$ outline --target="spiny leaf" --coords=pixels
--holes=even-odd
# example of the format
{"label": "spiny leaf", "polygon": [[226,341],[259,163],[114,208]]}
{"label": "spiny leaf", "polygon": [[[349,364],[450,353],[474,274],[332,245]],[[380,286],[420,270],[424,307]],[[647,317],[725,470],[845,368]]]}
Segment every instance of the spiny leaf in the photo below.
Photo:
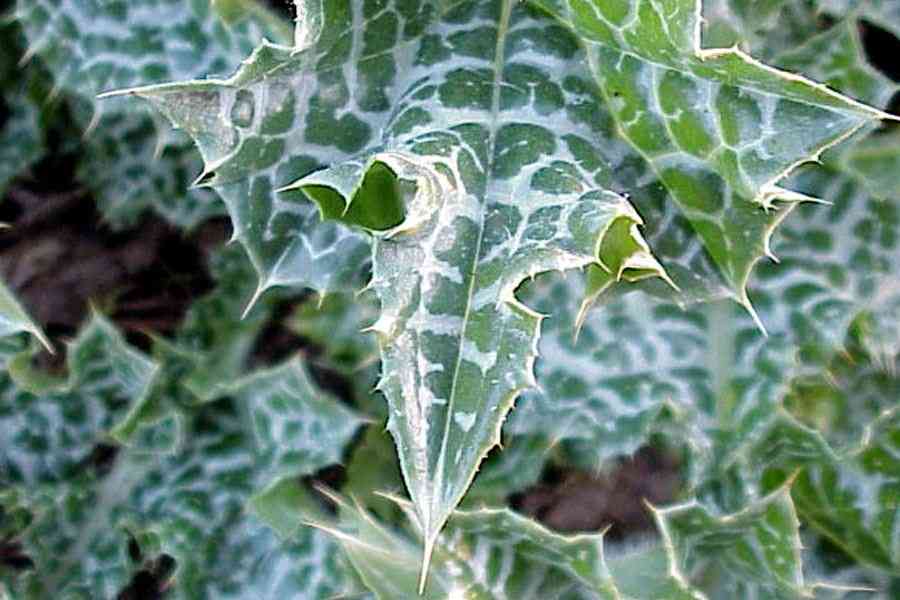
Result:
{"label": "spiny leaf", "polygon": [[[606,305],[602,311],[588,316],[578,342],[573,341],[571,319],[548,319],[537,373],[542,393],[525,395],[513,417],[510,432],[548,435],[583,455],[579,462],[600,465],[618,450],[625,453],[646,442],[652,432],[664,432],[676,443],[686,441],[693,451],[692,470],[706,500],[736,511],[800,468],[793,490],[799,513],[809,524],[866,564],[896,573],[897,563],[894,486],[897,463],[891,440],[897,430],[895,421],[881,413],[896,406],[898,345],[898,271],[900,252],[893,165],[900,151],[894,133],[871,137],[827,158],[825,166],[804,171],[793,180],[797,188],[833,203],[800,207],[784,224],[772,247],[781,262],[760,268],[752,289],[771,336],[762,337],[749,317],[723,304],[685,309],[630,296]],[[555,283],[540,280],[529,293],[535,306],[573,306],[582,295],[577,282]]]}
{"label": "spiny leaf", "polygon": [[[241,248],[233,246],[220,249],[211,255],[209,267],[216,284],[213,290],[193,303],[172,339],[154,338],[153,355],[162,368],[158,383],[131,413],[113,432],[115,438],[154,453],[173,453],[184,437],[182,408],[221,398],[241,376],[262,327],[271,314],[279,295],[269,296],[242,319],[240,312],[255,288],[252,266]],[[164,437],[157,437],[161,431],[169,432]]]}
{"label": "spiny leaf", "polygon": [[343,448],[362,422],[351,410],[341,405],[332,397],[314,388],[300,362],[296,360],[278,368],[255,373],[238,382],[228,391],[238,404],[246,406],[255,436],[259,462],[267,461],[275,474],[300,472],[309,473],[323,467],[341,462]]}
{"label": "spiny leaf", "polygon": [[709,47],[730,47],[738,45],[757,57],[769,60],[786,50],[791,50],[817,32],[817,17],[813,0],[715,0],[704,2],[704,23],[703,36],[704,44]]}
{"label": "spiny leaf", "polygon": [[[0,23],[0,40],[5,50],[0,57],[0,92],[8,110],[0,127],[0,198],[4,195],[10,181],[38,159],[44,152],[43,141],[39,124],[39,110],[30,100],[25,80],[16,77],[16,62],[20,40],[20,32],[12,25]],[[4,283],[0,280],[0,338],[23,332],[33,335],[52,352],[52,347],[40,328],[29,316]]]}
{"label": "spiny leaf", "polygon": [[837,153],[830,158],[836,169],[852,177],[853,181],[862,186],[876,201],[891,203],[896,201],[900,188],[900,131],[889,132],[869,136],[859,141],[846,151]]}
{"label": "spiny leaf", "polygon": [[495,448],[485,459],[480,466],[478,474],[463,500],[463,507],[502,506],[508,502],[510,494],[522,491],[538,482],[541,476],[547,457],[551,454],[552,444],[545,436],[507,436],[502,447]]}
{"label": "spiny leaf", "polygon": [[39,58],[52,74],[54,88],[50,95],[69,94],[76,122],[86,132],[78,177],[95,191],[100,208],[110,223],[118,227],[133,225],[144,211],[151,207],[175,224],[188,227],[222,211],[219,201],[211,191],[187,189],[201,165],[185,136],[171,135],[144,111],[120,102],[96,103],[95,95],[113,88],[231,71],[263,37],[281,41],[291,39],[288,25],[251,0],[232,0],[215,2],[208,0],[97,0],[52,2],[48,0],[19,0],[14,12],[27,37],[27,59]]}
{"label": "spiny leaf", "polygon": [[[850,555],[863,562],[896,574],[900,565],[900,556],[895,543],[898,475],[897,440],[900,424],[896,400],[900,395],[900,379],[895,368],[900,355],[895,329],[888,346],[865,339],[873,333],[880,338],[880,331],[871,331],[873,314],[869,313],[861,316],[845,352],[835,357],[827,371],[817,376],[806,376],[794,384],[784,404],[804,423],[819,430],[829,446],[811,461],[807,460],[792,490],[798,509],[806,521]],[[896,329],[898,304],[888,318]],[[776,470],[768,476],[775,479],[779,476]]]}
{"label": "spiny leaf", "polygon": [[53,347],[40,328],[29,316],[18,301],[1,280],[0,282],[0,337],[5,337],[19,333],[26,332],[32,335],[42,343],[48,351],[53,351]]}
{"label": "spiny leaf", "polygon": [[[787,486],[783,487],[736,514],[718,514],[694,501],[654,512],[663,543],[648,540],[634,547],[604,547],[603,534],[560,536],[508,510],[486,509],[454,512],[436,545],[432,575],[424,593],[424,598],[616,598],[693,599],[729,597],[812,598],[819,583],[807,584],[802,570],[799,525]],[[410,538],[373,520],[361,507],[342,503],[338,522],[316,517],[317,525],[332,534],[340,543],[365,582],[378,598],[416,598],[416,571],[411,565],[423,540],[418,529]],[[401,502],[413,523],[416,516],[411,507]]]}
{"label": "spiny leaf", "polygon": [[540,311],[553,313],[544,323],[536,368],[539,389],[522,394],[505,430],[512,435],[539,435],[569,451],[580,464],[599,470],[607,460],[620,455],[630,455],[646,442],[653,431],[662,429],[667,418],[682,418],[696,406],[708,405],[714,393],[712,378],[705,368],[706,335],[704,315],[685,311],[669,304],[661,305],[633,295],[604,304],[603,308],[590,314],[579,328],[577,318],[580,299],[584,297],[584,284],[570,275],[563,281],[538,280],[524,291],[527,301]]}
{"label": "spiny leaf", "polygon": [[[150,359],[128,346],[111,324],[97,314],[68,349],[69,374],[65,380],[56,382],[18,370],[21,384],[36,389],[36,393],[23,390],[5,372],[2,378],[3,391],[2,410],[2,480],[7,485],[31,485],[62,480],[77,472],[96,444],[110,443],[109,433],[148,393],[158,367]],[[26,353],[15,360],[29,360]]]}
{"label": "spiny leaf", "polygon": [[900,6],[890,0],[820,0],[819,5],[823,12],[837,16],[852,16],[864,18],[881,27],[886,28],[900,38]]}
{"label": "spiny leaf", "polygon": [[[770,330],[769,340],[760,336],[751,320],[720,304],[688,310],[632,296],[606,304],[603,311],[589,314],[576,341],[572,317],[551,317],[546,323],[537,370],[540,392],[525,394],[514,413],[509,431],[545,435],[578,450],[584,463],[598,465],[615,454],[632,452],[655,431],[687,428],[695,434],[685,434],[703,454],[710,451],[712,440],[695,432],[709,414],[727,420],[746,411],[763,419],[778,414],[777,402],[756,406],[753,397],[785,398],[793,379],[811,373],[828,378],[823,385],[830,390],[835,382],[826,370],[844,350],[850,327],[862,312],[881,318],[868,326],[869,331],[885,333],[871,343],[890,366],[897,342],[891,339],[898,259],[898,214],[893,200],[873,196],[866,183],[890,196],[897,187],[889,184],[900,146],[889,136],[876,136],[828,159],[828,167],[807,170],[793,181],[798,188],[833,202],[832,206],[810,205],[799,208],[785,223],[772,248],[781,261],[761,268],[753,286],[762,318]],[[583,292],[576,279],[561,283],[539,280],[525,295],[536,308],[566,307],[570,316]]]}
{"label": "spiny leaf", "polygon": [[[280,294],[273,294],[255,305],[254,309],[243,314],[243,309],[255,291],[254,273],[252,264],[241,247],[227,246],[216,251],[210,258],[210,270],[217,286],[208,294],[193,303],[176,333],[169,349],[180,357],[187,372],[181,376],[181,383],[196,396],[197,402],[221,397],[225,388],[239,378],[244,369],[262,328],[272,313],[277,302],[283,299]],[[158,345],[163,346],[167,343],[160,340]]]}
{"label": "spiny leaf", "polygon": [[366,329],[372,325],[377,318],[378,308],[370,294],[351,295],[347,294],[331,294],[323,298],[312,296],[299,305],[291,317],[289,325],[293,331],[312,343],[322,347],[326,359],[329,365],[348,375],[356,373],[378,360],[378,352],[373,336],[364,334]]}
{"label": "spiny leaf", "polygon": [[702,49],[700,37],[700,2],[695,0],[641,0],[592,3],[540,0],[536,3],[555,13],[579,34],[586,46],[590,65],[620,131],[651,165],[701,238],[732,289],[735,298],[750,307],[745,288],[753,265],[766,253],[770,231],[783,216],[773,209],[775,200],[795,201],[804,198],[779,186],[786,174],[872,121],[886,116],[811,81],[766,67],[738,49]]}
{"label": "spiny leaf", "polygon": [[[34,393],[20,388],[7,372],[3,373],[0,406],[0,446],[3,458],[0,464],[0,479],[4,488],[18,495],[31,517],[15,534],[22,537],[24,555],[43,566],[42,575],[35,577],[26,574],[12,581],[14,590],[21,584],[25,597],[43,597],[47,590],[66,588],[75,593],[104,596],[114,595],[137,569],[127,560],[127,538],[119,548],[110,546],[102,534],[104,524],[92,518],[97,505],[108,508],[121,491],[139,473],[119,472],[100,485],[98,473],[107,467],[103,459],[115,454],[110,432],[149,391],[158,366],[128,345],[109,322],[96,314],[68,349],[69,374],[64,380],[54,381],[44,377],[30,377],[32,372],[12,369],[28,379],[20,382],[36,389]],[[93,565],[83,561],[84,555],[94,555]],[[31,356],[26,353],[13,360],[26,360]]]}
{"label": "spiny leaf", "polygon": [[539,317],[514,298],[522,279],[547,270],[591,266],[591,296],[618,280],[633,281],[664,273],[636,229],[642,219],[614,188],[613,165],[620,163],[622,145],[614,140],[615,125],[668,190],[735,298],[749,307],[745,286],[751,267],[768,249],[768,237],[786,212],[773,210],[774,199],[803,199],[777,186],[787,172],[883,114],[803,79],[765,67],[736,50],[706,51],[699,47],[699,3],[692,0],[601,3],[468,1],[443,6],[411,0],[390,6],[351,2],[301,4],[299,34],[305,45],[290,49],[264,43],[233,78],[135,89],[196,139],[206,162],[204,181],[225,193],[237,231],[261,275],[260,292],[272,285],[301,282],[298,247],[308,261],[302,196],[315,199],[323,216],[370,231],[374,238],[372,287],[381,301],[381,315],[373,327],[382,345],[383,375],[379,385],[390,405],[389,429],[395,437],[406,482],[426,532],[426,554],[446,518],[464,494],[482,457],[499,439],[499,427],[515,396],[531,384]]}
{"label": "spiny leaf", "polygon": [[[28,479],[14,474],[25,471],[19,460],[9,480],[27,501],[31,521],[20,525],[16,535],[35,568],[10,580],[10,585],[24,598],[64,597],[115,597],[133,574],[165,555],[175,559],[175,569],[163,577],[174,598],[212,598],[279,597],[320,598],[343,591],[350,585],[327,536],[311,531],[283,541],[261,523],[247,516],[251,500],[263,488],[294,481],[338,460],[361,420],[311,385],[302,366],[296,362],[246,378],[232,388],[232,400],[209,403],[185,414],[184,442],[168,454],[150,454],[125,448],[111,455],[112,469],[67,469],[62,465]],[[35,460],[52,466],[81,446],[71,444],[64,449],[34,446]],[[83,420],[84,437],[99,438],[109,417]],[[50,397],[73,412],[72,418],[84,416],[77,410],[86,405],[76,397]],[[17,448],[28,449],[28,439],[4,440],[4,456],[16,457]],[[320,575],[314,583],[303,573],[310,568]],[[51,437],[44,431],[39,439],[45,444]],[[59,430],[61,435],[73,432],[71,427]]]}
{"label": "spiny leaf", "polygon": [[684,577],[694,573],[713,582],[709,593],[711,597],[799,599],[813,597],[813,589],[805,582],[802,567],[799,522],[787,487],[784,487],[737,513],[726,515],[716,515],[703,506],[694,502],[654,511],[674,573]]}
{"label": "spiny leaf", "polygon": [[[192,417],[184,449],[158,465],[132,494],[135,517],[133,528],[148,540],[148,550],[165,553],[175,558],[178,567],[173,576],[175,597],[243,598],[248,597],[272,598],[277,597],[320,598],[339,593],[346,584],[346,573],[337,565],[328,539],[317,533],[281,539],[254,518],[248,518],[248,509],[259,509],[257,495],[265,488],[294,481],[296,477],[311,474],[339,457],[358,423],[352,416],[329,432],[323,428],[327,417],[316,414],[318,401],[335,401],[302,383],[306,376],[296,362],[262,376],[272,382],[256,394],[252,389],[239,387],[240,398],[234,404],[229,401],[207,404]],[[261,435],[261,415],[267,417],[271,435]],[[321,575],[314,581],[303,574],[306,568]]]}
{"label": "spiny leaf", "polygon": [[[366,584],[379,599],[448,598],[550,598],[607,599],[651,597],[663,600],[703,598],[683,582],[667,576],[665,555],[657,548],[639,556],[609,559],[604,557],[603,534],[560,536],[508,510],[456,511],[438,540],[434,555],[433,572],[422,595],[417,594],[417,573],[414,562],[421,551],[421,531],[411,538],[391,530],[374,520],[359,507],[342,503],[339,522],[318,524],[339,542]],[[617,571],[622,571],[628,591],[617,589],[620,583]],[[410,508],[407,514],[414,519],[415,515]]]}
{"label": "spiny leaf", "polygon": [[801,45],[781,53],[774,59],[776,64],[782,68],[807,75],[830,86],[856,99],[878,107],[886,107],[891,98],[900,88],[885,75],[869,64],[860,36],[859,25],[854,19],[848,19],[838,23],[824,32],[810,37]]}
{"label": "spiny leaf", "polygon": [[312,295],[299,305],[291,316],[288,325],[292,330],[321,351],[321,355],[314,359],[317,365],[341,374],[346,377],[352,389],[355,407],[383,422],[388,416],[384,401],[375,389],[378,380],[380,359],[375,337],[367,333],[378,316],[378,306],[373,294],[334,293],[322,298]]}

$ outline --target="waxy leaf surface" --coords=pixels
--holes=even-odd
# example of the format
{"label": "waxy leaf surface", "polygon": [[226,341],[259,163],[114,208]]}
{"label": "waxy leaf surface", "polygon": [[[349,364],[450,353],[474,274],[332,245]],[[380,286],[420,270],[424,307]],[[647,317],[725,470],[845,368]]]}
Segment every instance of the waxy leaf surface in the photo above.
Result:
{"label": "waxy leaf surface", "polygon": [[[206,165],[201,181],[218,189],[229,206],[237,239],[245,245],[260,275],[259,293],[274,285],[310,283],[310,271],[327,262],[331,276],[317,287],[328,290],[363,265],[360,229],[373,236],[371,289],[378,295],[381,314],[373,326],[383,351],[380,388],[390,405],[388,427],[395,439],[404,477],[425,534],[426,563],[441,527],[466,491],[484,454],[499,441],[500,426],[516,395],[532,385],[540,317],[514,296],[524,278],[548,271],[589,267],[591,297],[618,281],[632,282],[658,276],[675,286],[690,288],[677,274],[669,278],[666,252],[658,262],[637,227],[647,220],[650,243],[687,231],[693,253],[671,253],[707,265],[713,286],[750,308],[745,286],[753,265],[767,252],[772,229],[787,214],[774,203],[806,198],[779,187],[785,174],[884,114],[805,79],[764,66],[737,50],[700,49],[700,3],[692,0],[621,0],[616,2],[475,0],[459,2],[397,1],[299,2],[294,48],[263,44],[232,78],[133,88],[197,141]],[[633,200],[638,209],[669,216],[663,223],[641,218],[613,173],[629,160],[656,184],[656,197]],[[309,199],[335,224],[314,227],[308,217]],[[306,241],[321,232],[330,237],[329,251],[315,252]],[[673,259],[672,270],[692,274],[692,269]],[[669,204],[652,207],[661,194]]]}
{"label": "waxy leaf surface", "polygon": [[84,133],[77,177],[95,193],[101,211],[110,223],[118,228],[134,225],[149,207],[177,225],[191,227],[209,217],[223,213],[221,203],[210,190],[189,189],[202,164],[185,136],[171,134],[159,118],[136,106],[118,101],[98,102],[95,97],[102,92],[125,86],[228,73],[264,38],[282,42],[290,39],[290,25],[252,0],[92,0],[80,1],[20,0],[15,3],[14,16],[24,31],[27,47],[23,64],[40,61],[50,73],[50,99],[65,97],[70,103],[79,133]]}

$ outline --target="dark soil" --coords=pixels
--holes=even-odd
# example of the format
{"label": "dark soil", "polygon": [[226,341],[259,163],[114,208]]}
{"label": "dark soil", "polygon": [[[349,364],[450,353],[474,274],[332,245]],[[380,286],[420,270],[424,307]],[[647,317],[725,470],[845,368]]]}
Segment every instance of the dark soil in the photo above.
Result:
{"label": "dark soil", "polygon": [[33,568],[34,564],[32,560],[22,552],[22,547],[20,542],[14,539],[0,539],[0,572],[4,569],[19,570],[24,570]]}
{"label": "dark soil", "polygon": [[540,521],[551,529],[566,532],[599,531],[609,526],[608,539],[619,540],[631,534],[653,530],[654,526],[646,503],[661,505],[673,501],[681,487],[679,461],[670,453],[646,446],[629,458],[621,459],[615,467],[605,474],[594,474],[572,469],[563,470],[552,468],[545,474],[541,483],[513,496],[510,503],[517,510]]}
{"label": "dark soil", "polygon": [[295,15],[295,12],[293,0],[263,0],[263,3],[267,5],[274,10],[289,19],[293,19]]}
{"label": "dark soil", "polygon": [[147,346],[143,333],[153,332],[165,335],[172,333],[194,299],[210,290],[213,285],[206,267],[208,251],[228,238],[227,221],[212,221],[188,236],[157,218],[147,216],[134,231],[114,232],[103,223],[91,197],[74,182],[64,191],[42,189],[44,180],[40,165],[31,179],[18,181],[10,189],[0,207],[0,220],[13,226],[0,236],[0,272],[33,316],[45,329],[55,345],[73,335],[87,318],[91,303],[111,317],[135,344]]}

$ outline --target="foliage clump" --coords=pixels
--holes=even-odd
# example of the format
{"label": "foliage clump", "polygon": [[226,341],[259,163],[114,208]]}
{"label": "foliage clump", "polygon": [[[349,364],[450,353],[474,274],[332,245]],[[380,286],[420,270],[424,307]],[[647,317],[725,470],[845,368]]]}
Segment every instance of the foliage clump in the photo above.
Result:
{"label": "foliage clump", "polygon": [[[894,3],[818,0],[294,0],[295,24],[250,0],[19,1],[3,28],[2,94],[9,111],[0,131],[0,187],[22,185],[45,155],[77,153],[73,179],[92,196],[108,228],[133,236],[150,213],[190,233],[212,219],[228,218],[234,243],[211,252],[212,285],[166,335],[127,336],[101,305],[66,348],[34,322],[6,286],[0,286],[0,598],[123,597],[146,592],[173,598],[728,598],[893,597],[900,584],[900,375],[900,133],[888,108],[898,84],[872,65],[862,41],[867,28],[900,31]],[[654,529],[621,542],[613,533],[558,534],[509,507],[509,499],[552,470],[604,473],[648,445],[671,457],[680,485],[672,500],[646,507]],[[65,355],[61,373],[40,367],[41,344]]]}

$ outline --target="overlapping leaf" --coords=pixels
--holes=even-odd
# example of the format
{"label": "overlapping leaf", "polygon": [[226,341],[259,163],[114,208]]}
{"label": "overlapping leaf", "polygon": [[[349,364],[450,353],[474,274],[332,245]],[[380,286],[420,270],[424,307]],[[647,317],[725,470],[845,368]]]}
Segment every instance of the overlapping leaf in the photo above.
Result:
{"label": "overlapping leaf", "polygon": [[[738,597],[797,598],[818,597],[819,582],[808,583],[802,569],[799,526],[787,487],[783,487],[736,514],[714,514],[694,502],[654,511],[662,539],[624,548],[604,547],[603,533],[562,537],[508,510],[455,511],[438,541],[434,556],[433,573],[424,592],[424,598],[621,598],[688,599]],[[368,587],[380,598],[417,598],[415,561],[422,543],[421,530],[407,536],[376,521],[361,508],[341,502],[338,522],[321,517],[309,517],[338,540]],[[411,506],[400,503],[414,523],[416,516]],[[293,521],[300,520],[295,507]],[[281,519],[291,521],[290,513]]]}
{"label": "overlapping leaf", "polygon": [[796,72],[804,73],[852,97],[879,107],[885,107],[898,89],[898,85],[868,63],[860,36],[858,23],[852,19],[840,22],[831,28],[809,38],[799,47],[789,49],[777,56],[775,60],[780,67]]}
{"label": "overlapping leaf", "polygon": [[787,50],[792,50],[817,31],[817,16],[814,0],[713,0],[704,2],[704,46],[723,47],[740,46],[755,56],[768,60]]}
{"label": "overlapping leaf", "polygon": [[[615,566],[627,571],[627,565],[608,565],[603,550],[603,535],[560,536],[508,510],[457,511],[438,540],[434,556],[433,572],[422,596],[418,594],[416,561],[421,552],[421,531],[408,537],[391,530],[375,521],[359,507],[343,505],[338,523],[319,523],[338,540],[365,583],[379,599],[417,598],[619,598]],[[667,576],[664,569],[647,576],[625,582],[636,587],[627,591],[651,592],[655,598],[676,599],[699,598],[684,583]],[[648,564],[642,555],[635,560]]]}
{"label": "overlapping leaf", "polygon": [[[381,341],[383,374],[380,386],[390,405],[389,429],[395,437],[404,474],[429,544],[465,491],[481,458],[498,439],[500,425],[514,397],[531,383],[539,318],[513,296],[523,278],[543,271],[589,266],[592,295],[619,279],[634,280],[664,273],[635,228],[642,220],[618,190],[612,168],[630,162],[651,177],[642,186],[664,185],[666,191],[634,199],[639,209],[665,218],[649,227],[651,243],[675,239],[682,247],[673,253],[694,262],[671,261],[677,284],[702,279],[689,267],[704,261],[716,286],[749,307],[745,286],[751,267],[768,251],[769,235],[787,210],[774,210],[774,201],[804,198],[778,186],[784,174],[883,114],[813,83],[766,67],[735,50],[701,51],[699,3],[692,0],[599,2],[540,1],[521,3],[497,1],[436,3],[408,0],[385,5],[367,2],[301,3],[296,49],[263,44],[233,78],[136,89],[197,141],[206,163],[203,181],[222,191],[235,223],[236,237],[246,245],[260,274],[260,291],[274,285],[311,281],[305,274],[323,259],[304,246],[306,196],[316,201],[323,215],[374,232],[372,287],[381,301],[381,315],[374,327]],[[324,256],[343,269],[350,251]],[[620,131],[637,153],[614,138]]]}
{"label": "overlapping leaf", "polygon": [[219,250],[210,257],[210,268],[217,287],[192,304],[172,342],[158,341],[164,352],[185,369],[180,379],[181,383],[201,401],[220,396],[223,390],[237,379],[244,370],[250,354],[264,326],[280,296],[274,293],[245,314],[243,310],[255,291],[253,266],[241,248],[229,245]]}
{"label": "overlapping leaf", "polygon": [[7,289],[6,285],[0,282],[0,337],[4,337],[19,333],[25,332],[35,336],[47,349],[51,348],[51,344],[42,331],[39,325],[34,322],[12,293]]}
{"label": "overlapping leaf", "polygon": [[542,435],[553,444],[562,443],[577,462],[599,470],[608,459],[621,455],[630,455],[669,419],[684,419],[684,412],[711,403],[715,384],[705,362],[707,317],[702,314],[686,312],[676,306],[650,302],[645,298],[628,296],[589,314],[579,329],[576,320],[584,286],[573,276],[560,282],[540,280],[528,291],[528,298],[538,310],[555,313],[544,324],[537,370],[539,390],[526,393],[517,402],[506,431],[514,435]]}
{"label": "overlapping leaf", "polygon": [[[173,556],[178,564],[174,577],[176,597],[284,597],[318,598],[339,593],[346,584],[346,572],[336,567],[333,549],[326,538],[311,531],[284,541],[246,513],[253,498],[265,488],[289,477],[300,477],[337,461],[359,421],[330,397],[311,387],[303,368],[295,362],[268,373],[254,376],[236,387],[234,402],[208,404],[191,419],[184,450],[157,465],[131,494],[136,511],[134,529],[147,539],[148,549]],[[322,403],[329,406],[321,413]]]}
{"label": "overlapping leaf", "polygon": [[869,20],[874,24],[885,27],[900,38],[900,7],[890,0],[821,0],[819,4],[822,11],[837,16],[850,16],[861,17]]}
{"label": "overlapping leaf", "polygon": [[[671,439],[688,441],[699,460],[693,465],[707,501],[736,510],[794,471],[802,469],[793,487],[801,516],[862,562],[894,573],[897,567],[895,491],[897,462],[891,439],[896,435],[897,370],[898,272],[900,254],[897,207],[892,195],[897,185],[872,184],[871,172],[890,178],[898,147],[892,134],[872,138],[829,160],[828,166],[809,170],[795,180],[798,187],[833,204],[802,206],[786,221],[772,248],[781,261],[762,268],[752,290],[771,335],[763,338],[749,317],[724,304],[686,310],[637,297],[627,297],[589,315],[577,343],[570,320],[548,321],[538,372],[541,393],[523,396],[512,420],[510,429],[562,440],[583,457],[579,462],[600,465],[615,452],[630,452],[656,431],[679,432]],[[578,286],[538,282],[536,305],[577,303]]]}
{"label": "overlapping leaf", "polygon": [[583,4],[548,0],[539,4],[560,15],[588,42],[592,69],[621,132],[647,160],[699,235],[736,298],[748,305],[745,286],[753,265],[766,253],[770,232],[784,215],[771,209],[775,200],[796,200],[802,198],[779,187],[780,180],[792,169],[876,118],[878,113],[811,82],[769,69],[735,48],[706,50],[700,47],[700,3],[687,0],[596,3],[593,8]]}
{"label": "overlapping leaf", "polygon": [[188,189],[201,165],[186,137],[171,134],[142,109],[119,102],[96,103],[95,95],[116,87],[230,72],[265,37],[281,42],[290,39],[289,26],[251,0],[208,1],[154,0],[135,2],[97,0],[53,2],[45,0],[22,0],[16,3],[15,15],[26,35],[28,58],[38,57],[53,75],[54,94],[71,94],[73,113],[85,135],[79,178],[94,190],[103,214],[116,226],[133,225],[139,216],[150,207],[177,225],[190,226],[222,210],[218,199],[210,191]]}
{"label": "overlapping leaf", "polygon": [[44,389],[35,393],[20,391],[6,376],[3,406],[3,527],[33,565],[22,573],[3,573],[4,584],[19,597],[115,597],[139,571],[152,569],[174,558],[174,567],[158,575],[176,598],[319,597],[349,590],[354,585],[335,561],[332,543],[322,534],[308,531],[283,541],[261,522],[247,515],[250,501],[262,489],[306,475],[340,460],[344,448],[361,421],[350,411],[314,387],[297,361],[244,379],[227,389],[232,398],[185,411],[183,438],[165,454],[147,453],[136,434],[128,437],[131,446],[119,447],[110,432],[132,404],[143,407],[141,400],[163,389],[190,396],[177,381],[152,381],[154,374],[169,374],[127,346],[109,324],[96,317],[70,350],[71,375],[63,384],[49,385],[33,379],[25,382]]}
{"label": "overlapping leaf", "polygon": [[[37,485],[43,482],[59,481],[74,474],[89,457],[96,444],[111,442],[110,432],[150,390],[157,367],[149,358],[129,347],[109,322],[95,315],[69,349],[70,372],[64,381],[49,381],[45,378],[20,380],[26,387],[25,391],[5,372],[3,376],[4,389],[2,418],[3,480],[5,484]],[[28,355],[21,355],[14,360],[28,360]]]}

